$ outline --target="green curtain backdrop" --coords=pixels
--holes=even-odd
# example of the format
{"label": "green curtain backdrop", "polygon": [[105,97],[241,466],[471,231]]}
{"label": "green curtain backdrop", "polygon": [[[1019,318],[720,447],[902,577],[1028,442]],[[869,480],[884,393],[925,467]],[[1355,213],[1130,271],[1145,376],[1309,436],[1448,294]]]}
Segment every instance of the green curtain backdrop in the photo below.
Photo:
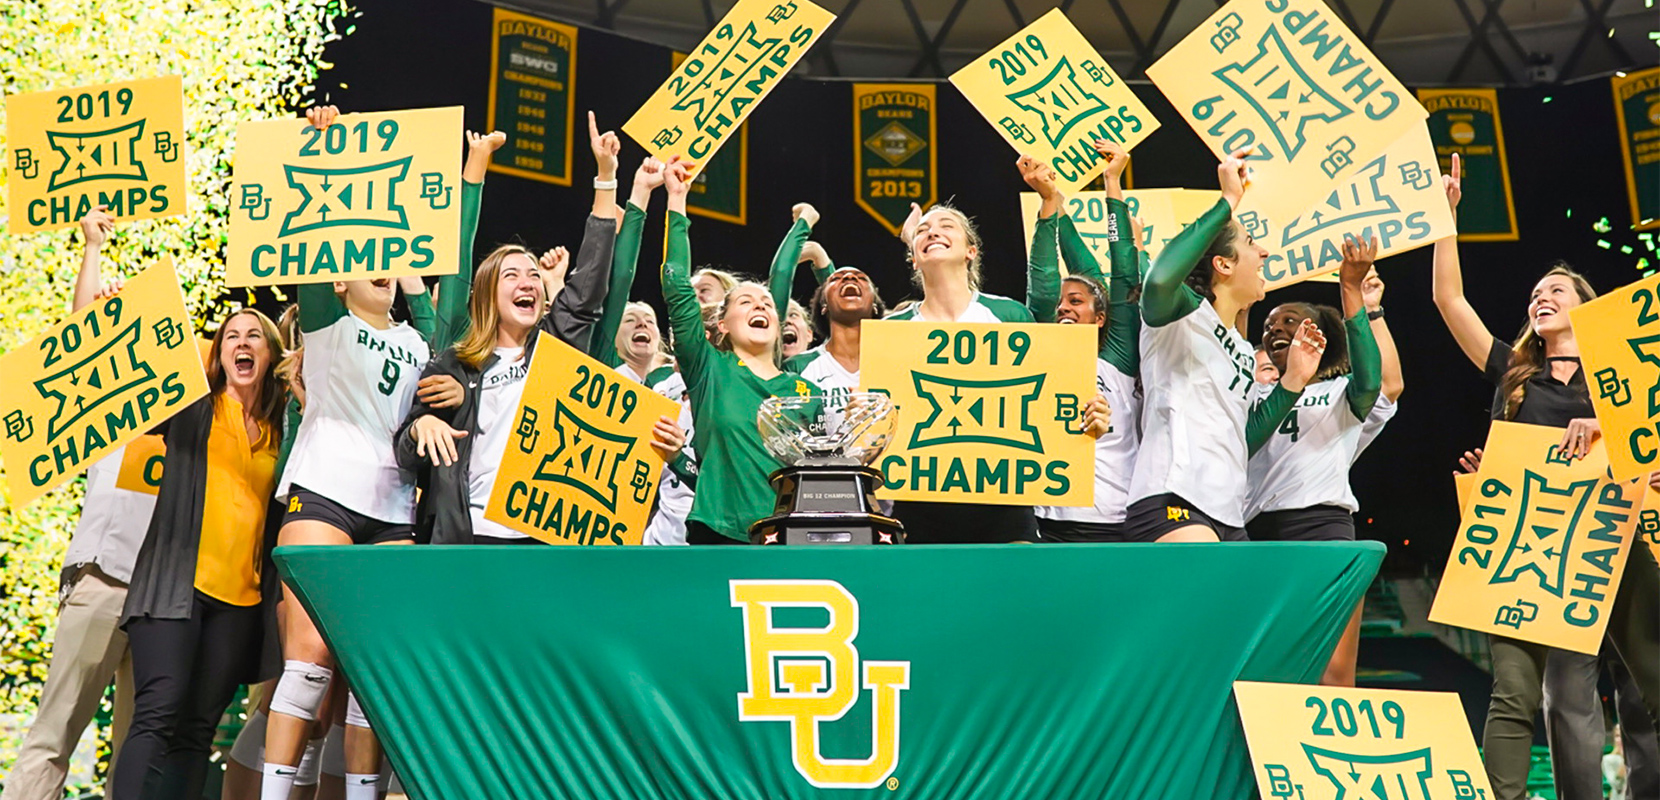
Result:
{"label": "green curtain backdrop", "polygon": [[[281,548],[279,566],[329,640],[413,798],[533,798],[1069,798],[1246,800],[1256,797],[1248,753],[1230,691],[1233,680],[1313,682],[1383,557],[1382,544],[1088,545],[764,548],[353,547]],[[898,692],[898,762],[875,789],[819,789],[792,762],[792,721],[739,721],[739,695],[750,690],[744,605],[735,605],[733,581],[768,581],[833,594],[837,584],[857,601],[858,702],[839,719],[816,720],[817,754],[826,761],[873,756],[873,695],[862,683],[870,662],[908,662],[907,687]],[[801,629],[846,626],[848,611],[776,606],[770,625]],[[837,674],[826,655],[807,652],[763,662],[781,683],[805,673]]]}

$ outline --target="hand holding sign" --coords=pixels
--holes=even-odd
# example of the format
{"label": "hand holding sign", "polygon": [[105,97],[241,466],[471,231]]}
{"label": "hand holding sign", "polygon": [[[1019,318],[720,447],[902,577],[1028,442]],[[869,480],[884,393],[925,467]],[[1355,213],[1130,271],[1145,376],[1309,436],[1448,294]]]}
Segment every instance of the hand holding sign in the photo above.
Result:
{"label": "hand holding sign", "polygon": [[1243,148],[1232,153],[1220,163],[1217,170],[1219,185],[1222,197],[1232,207],[1237,208],[1246,190],[1250,183],[1248,169],[1245,162],[1253,153],[1253,148]]}

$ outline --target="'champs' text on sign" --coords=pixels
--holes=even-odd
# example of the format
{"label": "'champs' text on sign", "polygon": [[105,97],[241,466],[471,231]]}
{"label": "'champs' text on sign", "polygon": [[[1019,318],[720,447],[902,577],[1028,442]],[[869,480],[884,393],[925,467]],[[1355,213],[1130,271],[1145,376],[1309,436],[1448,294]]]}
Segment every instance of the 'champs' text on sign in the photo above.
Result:
{"label": "'champs' text on sign", "polygon": [[1097,333],[1092,326],[974,323],[939,325],[909,321],[866,321],[862,325],[863,354],[859,390],[888,393],[899,415],[894,441],[877,463],[885,481],[880,497],[898,500],[953,501],[1013,505],[1086,506],[1094,503],[1094,440],[1081,431],[1083,409],[1096,395],[1094,363]]}
{"label": "'champs' text on sign", "polygon": [[623,126],[623,130],[653,156],[665,162],[677,155],[690,160],[700,170],[831,24],[836,16],[806,0],[740,0],[674,71],[672,75]]}
{"label": "'champs' text on sign", "polygon": [[1260,793],[1265,798],[1377,798],[1381,800],[1418,800],[1492,797],[1492,792],[1461,703],[1457,693],[1364,689],[1238,681],[1233,686]]}
{"label": "'champs' text on sign", "polygon": [[70,479],[103,456],[136,439],[208,392],[200,354],[171,259],[165,259],[131,279],[117,295],[88,304],[36,339],[0,357],[0,373],[8,378],[0,384],[0,449],[13,504],[21,506]]}
{"label": "'champs' text on sign", "polygon": [[12,235],[74,226],[90,209],[104,204],[117,219],[148,219],[182,214],[187,210],[182,85],[178,75],[157,78],[11,96],[6,99],[6,143],[10,154],[8,176],[9,229]]}
{"label": "'champs' text on sign", "polygon": [[1638,478],[1660,469],[1660,296],[1660,276],[1643,279],[1569,311],[1575,338],[1579,342],[1582,365],[1607,452],[1611,473],[1618,479]]}
{"label": "'champs' text on sign", "polygon": [[1477,481],[1463,512],[1453,550],[1429,615],[1430,621],[1589,654],[1597,654],[1635,532],[1647,484],[1641,481],[1617,481],[1610,477],[1602,442],[1595,443],[1588,457],[1573,460],[1559,453],[1562,428],[1493,421]]}
{"label": "'champs' text on sign", "polygon": [[653,427],[661,415],[677,419],[680,406],[541,332],[523,388],[523,400],[505,450],[484,517],[548,543],[559,545],[639,545],[665,463],[651,445]]}
{"label": "'champs' text on sign", "polygon": [[244,123],[237,128],[237,153],[231,201],[226,283],[231,286],[311,283],[450,274],[459,269],[461,107],[390,112],[340,115],[328,129],[320,131],[301,118]]}
{"label": "'champs' text on sign", "polygon": [[1081,188],[1104,170],[1105,160],[1092,147],[1095,138],[1121,143],[1128,151],[1158,128],[1159,122],[1059,8],[1054,9],[952,75],[950,80],[1016,151],[1049,163],[1057,173],[1057,185],[1069,193]]}
{"label": "'champs' text on sign", "polygon": [[1234,219],[1270,252],[1261,269],[1268,291],[1336,272],[1341,266],[1344,234],[1354,235],[1363,242],[1375,236],[1379,243],[1378,259],[1398,254],[1455,234],[1455,227],[1428,132],[1423,125],[1412,125],[1402,137],[1299,216],[1283,223],[1257,207],[1272,204],[1253,191],[1247,191]]}
{"label": "'champs' text on sign", "polygon": [[1335,13],[1318,0],[1231,0],[1145,72],[1218,158],[1245,147],[1256,148],[1250,160],[1254,192],[1259,193],[1257,211],[1282,220],[1302,214],[1337,182],[1384,151],[1413,124],[1421,123],[1427,113]]}

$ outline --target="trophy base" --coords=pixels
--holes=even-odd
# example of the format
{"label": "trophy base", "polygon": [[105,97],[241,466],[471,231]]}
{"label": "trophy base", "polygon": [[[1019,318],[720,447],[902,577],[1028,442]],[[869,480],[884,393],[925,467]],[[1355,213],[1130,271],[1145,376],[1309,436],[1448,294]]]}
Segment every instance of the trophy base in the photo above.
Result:
{"label": "trophy base", "polygon": [[873,493],[882,483],[881,475],[876,470],[860,465],[802,464],[778,469],[769,479],[779,495],[774,514],[753,524],[749,531],[751,543],[766,545],[899,544],[904,542],[904,527],[898,520],[880,513]]}

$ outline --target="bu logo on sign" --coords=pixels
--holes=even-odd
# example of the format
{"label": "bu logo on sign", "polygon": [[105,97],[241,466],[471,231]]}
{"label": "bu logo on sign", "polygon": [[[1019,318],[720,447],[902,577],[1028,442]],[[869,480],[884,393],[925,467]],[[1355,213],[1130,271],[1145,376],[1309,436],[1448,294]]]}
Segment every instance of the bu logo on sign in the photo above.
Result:
{"label": "bu logo on sign", "polygon": [[[860,655],[852,643],[859,631],[859,602],[841,583],[825,580],[731,580],[731,605],[743,610],[748,690],[738,695],[740,721],[782,721],[790,724],[792,762],[800,774],[818,788],[874,788],[883,784],[896,768],[899,755],[900,691],[909,688],[910,661],[865,661],[862,666],[862,684],[872,695],[872,753],[867,759],[826,759],[820,754],[819,723],[839,720],[853,708],[859,697]],[[773,624],[774,608],[822,608],[829,613],[828,623],[821,627],[780,627]]]}

